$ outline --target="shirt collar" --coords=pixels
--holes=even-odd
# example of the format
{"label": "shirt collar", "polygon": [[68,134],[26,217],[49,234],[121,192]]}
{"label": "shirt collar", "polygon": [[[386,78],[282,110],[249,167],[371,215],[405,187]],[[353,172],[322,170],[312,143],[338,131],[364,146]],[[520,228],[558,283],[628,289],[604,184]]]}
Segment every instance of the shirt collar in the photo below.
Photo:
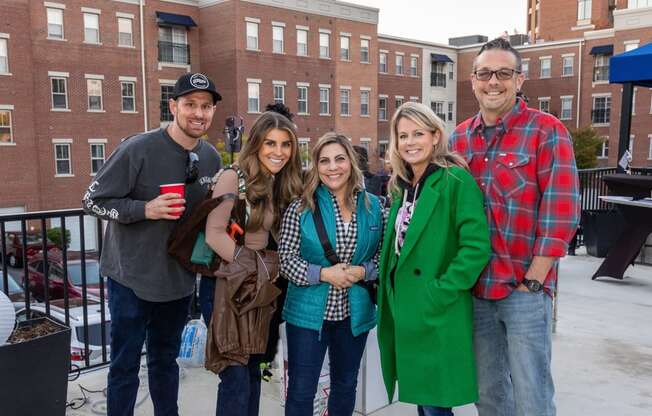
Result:
{"label": "shirt collar", "polygon": [[[506,114],[502,117],[498,118],[496,125],[498,127],[503,131],[507,131],[514,125],[516,121],[523,112],[527,109],[527,105],[521,98],[517,97],[516,102],[512,109]],[[478,112],[472,121],[470,128],[472,133],[477,133],[478,129],[483,129],[486,127],[482,118],[481,112]]]}

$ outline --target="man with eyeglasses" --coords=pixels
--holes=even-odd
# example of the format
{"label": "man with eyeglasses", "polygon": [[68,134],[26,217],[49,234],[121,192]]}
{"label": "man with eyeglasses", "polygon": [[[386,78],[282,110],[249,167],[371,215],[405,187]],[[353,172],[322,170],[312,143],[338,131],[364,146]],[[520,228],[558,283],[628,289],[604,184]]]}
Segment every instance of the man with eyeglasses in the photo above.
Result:
{"label": "man with eyeglasses", "polygon": [[474,337],[479,394],[477,405],[479,416],[555,416],[554,387],[551,371],[551,340],[552,298],[555,293],[558,259],[564,256],[569,242],[575,232],[580,212],[577,169],[569,133],[562,123],[553,116],[530,108],[517,95],[524,83],[520,55],[506,40],[499,38],[486,43],[475,58],[471,78],[472,87],[480,109],[478,114],[460,124],[451,137],[451,148],[463,155],[484,195],[492,246],[492,258],[474,287]]}
{"label": "man with eyeglasses", "polygon": [[[108,415],[113,416],[133,415],[139,383],[138,375],[143,344],[146,343],[149,384],[155,415],[177,415],[179,373],[176,359],[195,284],[195,276],[167,254],[166,241],[179,220],[202,201],[209,188],[213,176],[220,168],[221,162],[217,150],[202,138],[212,123],[216,103],[222,99],[212,81],[202,73],[190,73],[179,77],[174,87],[173,95],[168,104],[174,119],[168,126],[129,137],[120,144],[95,176],[82,200],[85,212],[108,221],[100,263],[100,274],[107,277],[109,308],[111,316],[111,360],[108,377],[107,396]],[[160,193],[160,185],[185,183],[185,194]]]}

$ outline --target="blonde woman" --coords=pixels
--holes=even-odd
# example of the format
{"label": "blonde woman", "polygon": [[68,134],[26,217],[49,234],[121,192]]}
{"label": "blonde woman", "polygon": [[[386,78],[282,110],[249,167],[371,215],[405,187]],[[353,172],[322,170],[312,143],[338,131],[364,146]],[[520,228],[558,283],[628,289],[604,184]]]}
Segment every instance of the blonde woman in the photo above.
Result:
{"label": "blonde woman", "polygon": [[399,387],[399,400],[418,405],[418,413],[423,416],[452,415],[452,407],[473,402],[478,398],[472,342],[472,300],[470,290],[488,261],[490,248],[482,195],[462,158],[449,152],[444,125],[429,107],[419,103],[408,102],[399,107],[391,120],[390,160],[393,172],[389,184],[393,199],[380,258],[380,286],[378,294],[378,334],[383,375],[389,398],[393,397],[396,382]]}
{"label": "blonde woman", "polygon": [[[375,306],[368,291],[358,282],[371,281],[377,278],[376,256],[379,250],[383,227],[383,212],[377,197],[364,191],[363,176],[357,164],[357,158],[348,137],[334,133],[327,133],[318,140],[312,151],[312,161],[302,197],[290,205],[283,218],[279,253],[281,265],[281,275],[290,280],[283,315],[286,322],[288,345],[288,367],[289,382],[285,411],[286,416],[313,416],[313,404],[325,352],[329,350],[330,370],[330,390],[327,413],[332,416],[350,416],[354,411],[358,371],[368,332],[376,323]],[[330,247],[335,251],[330,253],[320,239],[318,228],[320,218]]]}

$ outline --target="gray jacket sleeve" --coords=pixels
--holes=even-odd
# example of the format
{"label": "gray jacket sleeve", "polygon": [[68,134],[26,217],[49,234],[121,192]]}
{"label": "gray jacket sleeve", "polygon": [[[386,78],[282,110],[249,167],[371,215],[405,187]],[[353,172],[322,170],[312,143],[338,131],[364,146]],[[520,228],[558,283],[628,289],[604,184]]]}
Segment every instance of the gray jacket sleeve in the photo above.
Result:
{"label": "gray jacket sleeve", "polygon": [[121,144],[109,158],[96,175],[83,197],[82,204],[84,211],[88,214],[106,220],[112,220],[120,223],[127,224],[145,220],[145,205],[147,201],[133,199],[131,195],[136,185],[140,168],[128,146]]}

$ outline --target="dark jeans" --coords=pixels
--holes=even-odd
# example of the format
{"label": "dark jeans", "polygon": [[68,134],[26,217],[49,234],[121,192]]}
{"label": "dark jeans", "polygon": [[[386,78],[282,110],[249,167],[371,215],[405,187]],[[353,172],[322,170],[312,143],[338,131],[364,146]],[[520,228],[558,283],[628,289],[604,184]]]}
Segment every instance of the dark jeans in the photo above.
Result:
{"label": "dark jeans", "polygon": [[432,406],[418,406],[418,416],[454,416],[451,408],[438,407]]}
{"label": "dark jeans", "polygon": [[[261,355],[251,355],[247,366],[233,365],[226,368],[219,374],[220,382],[218,387],[216,412],[216,416],[258,416],[259,410],[261,383],[261,373],[260,369]],[[215,278],[201,276],[200,282],[199,297],[201,313],[208,326],[211,320],[214,300]]]}
{"label": "dark jeans", "polygon": [[176,361],[179,351],[182,331],[187,320],[191,296],[168,302],[150,302],[138,298],[132,290],[108,278],[109,306],[111,317],[111,360],[108,377],[107,398],[108,416],[133,416],[139,384],[138,375],[143,344],[146,341],[149,390],[154,406],[154,412],[156,416],[178,415],[177,403],[179,382],[179,369]]}
{"label": "dark jeans", "polygon": [[319,378],[326,351],[328,348],[330,364],[330,392],[328,400],[328,416],[351,416],[354,410],[355,403],[358,372],[368,333],[364,333],[356,337],[351,333],[350,318],[342,321],[324,321],[321,334],[317,331],[301,328],[287,323],[286,327],[288,343],[288,373],[289,381],[285,412],[285,416],[313,416],[313,404],[318,385]]}

